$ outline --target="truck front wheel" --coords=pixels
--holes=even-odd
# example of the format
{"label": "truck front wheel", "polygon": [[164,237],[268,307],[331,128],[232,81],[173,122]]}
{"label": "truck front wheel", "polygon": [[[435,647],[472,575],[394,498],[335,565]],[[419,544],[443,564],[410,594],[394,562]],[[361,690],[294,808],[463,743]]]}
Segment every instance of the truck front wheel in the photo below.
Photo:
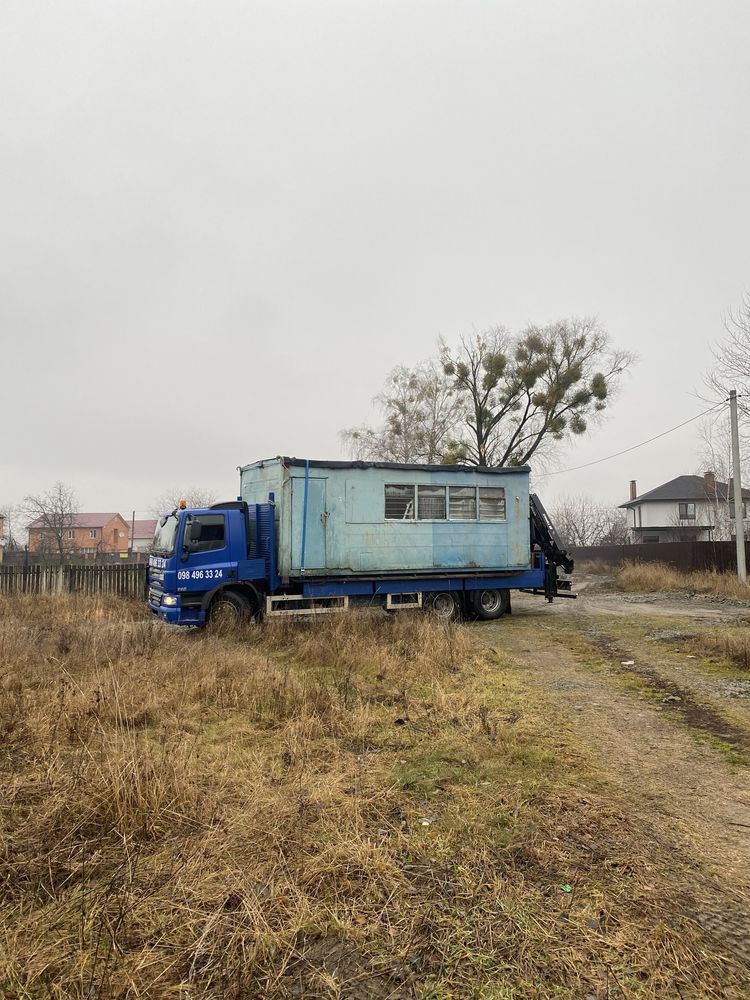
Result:
{"label": "truck front wheel", "polygon": [[212,628],[220,630],[230,629],[250,621],[252,617],[252,611],[251,604],[245,596],[234,591],[226,590],[218,593],[211,602],[208,611],[208,619]]}
{"label": "truck front wheel", "polygon": [[501,589],[486,589],[473,591],[470,598],[472,610],[477,619],[484,621],[496,620],[508,611],[509,603],[509,591]]}

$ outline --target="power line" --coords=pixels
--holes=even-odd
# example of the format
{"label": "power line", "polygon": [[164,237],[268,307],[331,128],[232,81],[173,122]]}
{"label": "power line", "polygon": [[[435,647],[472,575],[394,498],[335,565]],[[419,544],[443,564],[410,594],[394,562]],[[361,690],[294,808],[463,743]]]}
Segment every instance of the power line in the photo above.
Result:
{"label": "power line", "polygon": [[725,400],[710,407],[706,410],[692,417],[673,427],[637,444],[608,456],[574,467],[563,470],[555,470],[544,475],[558,475],[581,470],[605,462],[633,451],[665,436],[679,429],[724,405],[727,401]]}

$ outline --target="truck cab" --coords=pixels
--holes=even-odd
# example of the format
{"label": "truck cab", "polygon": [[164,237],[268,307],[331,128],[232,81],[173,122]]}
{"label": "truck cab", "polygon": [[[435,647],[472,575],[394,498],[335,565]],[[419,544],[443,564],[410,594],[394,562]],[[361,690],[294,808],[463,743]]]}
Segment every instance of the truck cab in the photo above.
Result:
{"label": "truck cab", "polygon": [[262,532],[258,530],[258,521],[272,522],[269,505],[256,505],[252,508],[239,501],[195,509],[178,508],[158,520],[149,560],[147,575],[149,609],[167,622],[192,625],[205,625],[210,611],[215,614],[221,605],[238,613],[260,610],[267,577],[267,560],[258,554],[258,542]]}

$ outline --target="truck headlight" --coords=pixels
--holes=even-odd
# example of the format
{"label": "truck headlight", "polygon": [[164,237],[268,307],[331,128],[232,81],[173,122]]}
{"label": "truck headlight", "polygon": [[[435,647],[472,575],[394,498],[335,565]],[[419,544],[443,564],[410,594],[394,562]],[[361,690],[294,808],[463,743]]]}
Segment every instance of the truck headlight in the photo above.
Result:
{"label": "truck headlight", "polygon": [[163,598],[163,604],[167,606],[175,606],[177,603],[177,597],[173,595],[165,595]]}

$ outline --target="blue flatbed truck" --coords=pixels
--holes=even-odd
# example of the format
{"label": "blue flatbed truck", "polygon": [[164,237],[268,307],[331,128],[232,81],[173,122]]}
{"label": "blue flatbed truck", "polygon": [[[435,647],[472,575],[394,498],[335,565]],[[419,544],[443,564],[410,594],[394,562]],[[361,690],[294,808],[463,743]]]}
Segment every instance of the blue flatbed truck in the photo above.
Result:
{"label": "blue flatbed truck", "polygon": [[573,560],[567,555],[539,499],[529,492],[529,467],[487,468],[367,462],[327,462],[279,457],[240,467],[240,494],[236,500],[197,509],[178,508],[158,520],[147,572],[147,607],[166,622],[199,627],[214,619],[313,614],[356,606],[380,606],[388,610],[424,608],[445,619],[464,616],[493,621],[509,611],[511,590],[531,592],[552,601],[555,597],[572,597],[569,580],[558,575],[573,573]]}

